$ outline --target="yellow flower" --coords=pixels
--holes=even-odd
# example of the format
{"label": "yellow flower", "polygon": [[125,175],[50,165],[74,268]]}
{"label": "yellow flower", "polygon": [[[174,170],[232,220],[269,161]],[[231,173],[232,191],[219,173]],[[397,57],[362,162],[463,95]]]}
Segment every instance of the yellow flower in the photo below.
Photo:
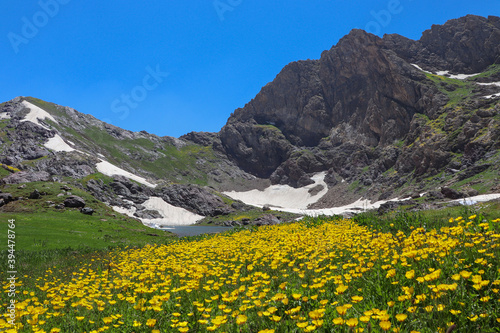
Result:
{"label": "yellow flower", "polygon": [[405,319],[406,321],[407,315],[405,314],[398,314],[395,316],[396,318],[399,322],[403,322]]}
{"label": "yellow flower", "polygon": [[346,306],[337,306],[336,309],[339,315],[341,316],[345,315],[348,309]]}
{"label": "yellow flower", "polygon": [[391,325],[390,321],[381,321],[379,324],[382,329],[382,330],[387,331],[390,329]]}
{"label": "yellow flower", "polygon": [[352,327],[350,328],[357,326],[358,322],[358,319],[356,318],[353,318],[349,319],[345,322],[347,326]]}
{"label": "yellow flower", "polygon": [[238,315],[236,319],[236,323],[239,325],[244,324],[247,320],[248,319],[247,316],[243,315]]}
{"label": "yellow flower", "polygon": [[301,328],[305,328],[308,324],[308,322],[300,322],[296,324],[297,326],[297,327]]}
{"label": "yellow flower", "polygon": [[405,274],[405,277],[408,279],[413,279],[414,275],[415,277],[415,271],[413,270],[409,270],[411,271],[407,271]]}
{"label": "yellow flower", "polygon": [[146,322],[146,326],[151,327],[155,326],[156,322],[156,319],[148,319]]}
{"label": "yellow flower", "polygon": [[478,320],[479,316],[477,315],[476,315],[472,317],[467,317],[470,321],[474,322]]}
{"label": "yellow flower", "polygon": [[344,319],[340,317],[336,318],[335,318],[331,321],[336,325],[342,325],[344,323]]}

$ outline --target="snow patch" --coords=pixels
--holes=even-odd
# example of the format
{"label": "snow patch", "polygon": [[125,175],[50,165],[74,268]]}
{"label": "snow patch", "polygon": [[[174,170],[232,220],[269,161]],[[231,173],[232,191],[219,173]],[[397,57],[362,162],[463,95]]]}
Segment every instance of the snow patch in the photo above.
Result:
{"label": "snow patch", "polygon": [[426,73],[432,74],[433,73],[424,70],[419,66],[416,64],[410,64],[419,70]]}
{"label": "snow patch", "polygon": [[204,218],[203,216],[193,213],[183,208],[174,206],[166,202],[162,198],[156,197],[151,197],[142,204],[146,209],[155,210],[159,212],[163,217],[159,219],[142,219],[142,222],[146,225],[164,226],[185,225],[191,225]]}
{"label": "snow patch", "polygon": [[11,115],[9,113],[5,112],[1,113],[0,114],[0,120],[7,119],[11,119]]}
{"label": "snow patch", "polygon": [[156,187],[156,185],[148,182],[145,178],[135,175],[112,164],[106,161],[102,161],[96,164],[96,166],[97,170],[102,173],[106,175],[111,177],[115,175],[119,175],[136,181],[149,187]]}
{"label": "snow patch", "polygon": [[477,203],[490,201],[491,200],[499,199],[500,198],[500,194],[487,194],[483,195],[479,195],[463,199],[452,200],[455,202],[458,202],[463,205],[473,205]]}
{"label": "snow patch", "polygon": [[[297,189],[287,185],[272,185],[262,191],[260,190],[253,190],[242,192],[230,191],[232,192],[224,192],[224,194],[236,200],[240,200],[248,204],[253,205],[258,207],[262,207],[267,204],[268,205],[275,209],[275,207],[282,209],[305,209],[311,204],[316,202],[327,193],[328,187],[324,180],[326,172],[316,173],[312,178],[315,183]],[[319,185],[323,185],[323,189],[313,196],[308,191]]]}
{"label": "snow patch", "polygon": [[134,214],[136,211],[136,207],[133,206],[129,209],[123,207],[115,206],[111,206],[116,212],[127,215],[131,217],[135,217]]}
{"label": "snow patch", "polygon": [[46,148],[59,152],[70,152],[75,150],[62,139],[62,137],[57,134],[54,137],[49,139],[44,145]]}
{"label": "snow patch", "polygon": [[56,123],[58,123],[52,115],[51,115],[47,112],[39,107],[32,104],[26,101],[24,101],[21,103],[31,111],[26,115],[26,117],[20,122],[29,121],[38,125],[48,130],[50,130],[49,128],[43,125],[38,121],[40,120],[49,119],[55,122]]}
{"label": "snow patch", "polygon": [[500,93],[498,93],[494,94],[485,96],[483,96],[483,98],[487,98],[488,99],[493,98],[500,97]]}
{"label": "snow patch", "polygon": [[388,200],[378,201],[373,203],[367,199],[360,198],[357,201],[347,205],[339,207],[328,208],[322,209],[307,209],[303,210],[294,208],[282,209],[278,208],[277,210],[306,215],[316,217],[314,216],[327,215],[325,216],[341,215],[347,213],[359,213],[368,210],[373,209],[377,209],[383,204],[387,202],[393,201],[397,201],[406,200],[410,198],[397,199],[399,198]]}
{"label": "snow patch", "polygon": [[452,79],[456,79],[463,80],[480,74],[482,73],[468,74],[459,74],[453,75],[455,74],[449,74],[449,71],[440,71],[436,72],[436,75],[442,76],[446,76]]}
{"label": "snow patch", "polygon": [[476,83],[479,85],[488,86],[492,85],[499,86],[500,88],[500,80],[499,82],[483,83]]}

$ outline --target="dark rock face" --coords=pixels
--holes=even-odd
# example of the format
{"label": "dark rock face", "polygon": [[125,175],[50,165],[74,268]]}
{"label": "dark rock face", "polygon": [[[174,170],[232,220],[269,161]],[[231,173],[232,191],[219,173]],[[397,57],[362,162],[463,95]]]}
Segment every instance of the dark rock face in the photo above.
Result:
{"label": "dark rock face", "polygon": [[398,35],[391,35],[384,37],[386,45],[404,59],[428,69],[435,70],[449,70],[454,73],[477,73],[482,71],[491,64],[499,62],[498,56],[500,52],[500,18],[493,16],[486,18],[473,15],[468,15],[461,18],[448,21],[443,25],[433,25],[431,29],[425,31],[419,41],[413,41]]}
{"label": "dark rock face", "polygon": [[85,207],[85,200],[78,196],[73,195],[71,196],[70,196],[64,200],[64,206],[70,208],[81,208]]}
{"label": "dark rock face", "polygon": [[[461,177],[467,177],[481,171],[476,163],[499,147],[500,132],[497,107],[491,109],[492,102],[480,96],[499,92],[494,86],[475,85],[469,104],[454,108],[450,106],[450,96],[460,87],[452,82],[435,83],[412,64],[416,64],[428,71],[448,70],[452,73],[477,73],[500,61],[500,18],[491,16],[487,18],[469,15],[440,26],[436,25],[424,32],[420,40],[414,41],[398,35],[386,35],[383,39],[360,30],[353,30],[328,51],[324,51],[319,60],[309,60],[290,63],[243,108],[236,109],[220,132],[220,142],[227,155],[243,169],[259,177],[268,178],[275,184],[284,184],[300,187],[311,183],[310,175],[315,172],[330,170],[328,181],[336,183],[335,175],[351,181],[358,181],[365,186],[375,186],[383,181],[389,189],[400,186],[411,177],[434,176],[447,167],[452,168],[457,163],[456,154],[464,154],[461,164],[471,168],[467,174],[461,173]],[[383,175],[391,167],[398,173],[398,177]],[[476,82],[493,82],[494,74],[490,79],[478,78]]]}
{"label": "dark rock face", "polygon": [[204,146],[208,146],[212,145],[217,138],[217,134],[216,133],[206,132],[191,132],[189,133],[184,135],[180,137],[180,139],[193,142],[193,143],[198,144]]}
{"label": "dark rock face", "polygon": [[161,189],[157,195],[159,196],[168,203],[175,206],[184,208],[188,210],[204,216],[209,216],[226,215],[233,211],[229,206],[225,204],[221,198],[200,187],[189,185],[179,185],[175,184]]}
{"label": "dark rock face", "polygon": [[332,148],[347,144],[357,144],[371,147],[382,146],[404,137],[408,133],[413,114],[428,112],[441,106],[444,99],[437,90],[424,84],[425,75],[387,49],[382,39],[360,30],[353,30],[349,35],[343,38],[330,50],[324,52],[319,60],[294,62],[286,66],[271,84],[266,85],[256,97],[242,109],[236,110],[220,133],[222,143],[229,155],[233,157],[242,168],[261,177],[269,177],[275,170],[274,181],[287,183],[297,186],[297,182],[303,175],[289,161],[277,170],[290,156],[295,147],[313,147],[321,144]]}

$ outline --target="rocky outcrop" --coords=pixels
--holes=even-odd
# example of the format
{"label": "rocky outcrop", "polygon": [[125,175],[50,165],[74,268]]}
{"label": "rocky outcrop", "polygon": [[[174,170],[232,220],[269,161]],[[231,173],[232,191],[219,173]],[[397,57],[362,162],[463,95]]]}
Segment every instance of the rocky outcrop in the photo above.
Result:
{"label": "rocky outcrop", "polygon": [[226,215],[233,211],[220,197],[202,188],[191,185],[183,185],[175,184],[162,188],[155,194],[160,197],[168,203],[175,206],[184,208],[197,214],[204,216],[209,216]]}
{"label": "rocky outcrop", "polygon": [[51,177],[49,173],[45,171],[37,171],[33,172],[25,171],[20,171],[3,178],[2,177],[2,181],[6,184],[15,184],[32,182],[49,181]]}
{"label": "rocky outcrop", "polygon": [[424,31],[420,40],[414,41],[398,35],[388,35],[384,37],[384,42],[388,49],[394,50],[399,56],[409,62],[417,64],[427,70],[436,71],[448,70],[452,73],[479,73],[492,64],[500,62],[500,18],[495,16],[483,17],[471,15],[451,20],[442,25],[433,25],[431,29]]}
{"label": "rocky outcrop", "polygon": [[64,206],[70,208],[81,208],[85,207],[85,201],[84,199],[80,197],[75,195],[71,195],[64,200]]}
{"label": "rocky outcrop", "polygon": [[[452,73],[470,73],[481,72],[489,66],[500,62],[500,18],[468,15],[440,26],[436,25],[424,32],[420,40],[414,41],[398,35],[387,35],[382,38],[354,29],[317,60],[300,61],[289,64],[244,107],[234,112],[220,133],[221,143],[227,154],[243,169],[259,177],[270,178],[273,184],[286,184],[297,187],[312,183],[310,176],[314,172],[330,170],[330,181],[340,177],[350,182],[357,181],[363,186],[388,193],[415,177],[420,181],[426,176],[433,176],[445,169],[472,169],[460,173],[457,177],[469,177],[481,168],[477,164],[499,147],[499,125],[496,117],[498,106],[493,100],[482,97],[500,91],[495,85],[478,85],[473,82],[494,82],[497,72],[492,71],[490,78],[480,77],[465,84],[471,95],[463,96],[464,85],[460,80],[450,81],[430,77],[413,64],[433,72],[446,70]],[[397,175],[386,172],[394,169]]]}
{"label": "rocky outcrop", "polygon": [[[444,105],[446,98],[435,88],[427,84],[425,75],[386,48],[382,39],[360,30],[354,30],[329,51],[325,51],[318,61],[301,61],[287,65],[270,84],[266,85],[256,97],[242,109],[236,110],[220,133],[222,142],[228,154],[233,157],[242,168],[261,177],[269,177],[275,170],[280,182],[288,182],[282,174],[286,173],[290,185],[297,185],[300,172],[294,165],[299,161],[289,162],[278,169],[300,147],[315,147],[321,145],[328,149],[344,145],[360,145],[370,147],[385,146],[405,137],[408,132],[413,114],[430,112]],[[301,169],[306,173],[312,171]]]}

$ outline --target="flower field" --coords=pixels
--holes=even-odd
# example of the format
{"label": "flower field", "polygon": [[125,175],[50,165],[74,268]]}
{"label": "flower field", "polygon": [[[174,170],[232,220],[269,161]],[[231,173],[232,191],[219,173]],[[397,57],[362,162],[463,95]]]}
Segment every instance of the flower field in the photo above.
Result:
{"label": "flower field", "polygon": [[451,218],[447,224],[438,228],[413,226],[404,231],[393,227],[383,231],[359,225],[351,220],[335,220],[317,219],[216,235],[193,241],[182,240],[165,245],[112,251],[109,256],[78,263],[72,272],[61,272],[55,267],[38,277],[25,276],[17,285],[16,329],[9,325],[7,282],[0,300],[5,315],[0,320],[0,332],[153,332],[431,332],[445,332],[455,324],[458,332],[500,332],[500,219],[486,221],[480,216]]}

